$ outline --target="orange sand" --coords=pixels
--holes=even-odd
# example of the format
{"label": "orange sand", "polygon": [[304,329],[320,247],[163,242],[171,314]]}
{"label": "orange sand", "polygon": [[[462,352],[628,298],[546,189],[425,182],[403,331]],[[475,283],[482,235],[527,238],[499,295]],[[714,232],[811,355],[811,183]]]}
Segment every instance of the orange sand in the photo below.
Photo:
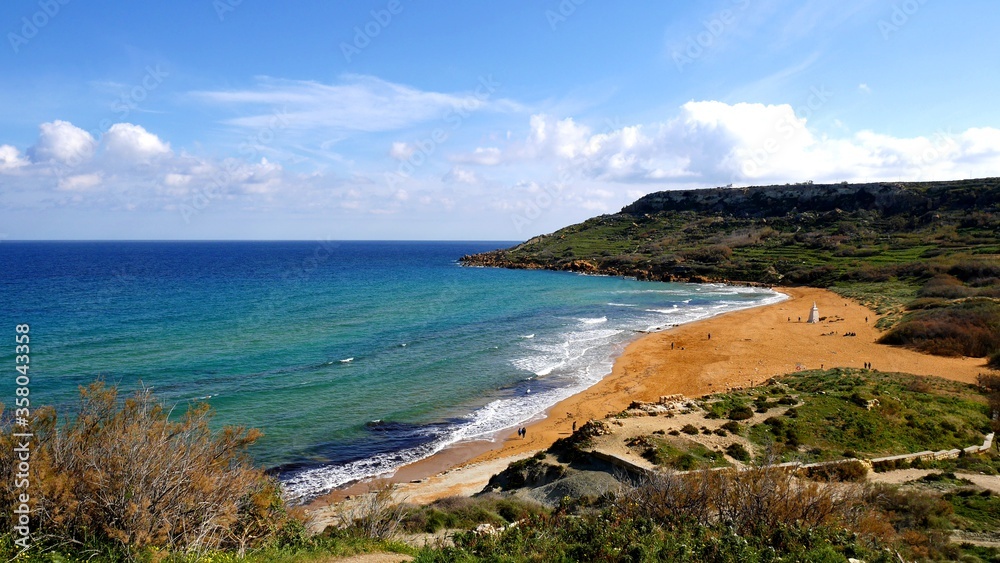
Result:
{"label": "orange sand", "polygon": [[[633,400],[656,401],[660,396],[678,393],[691,397],[727,390],[727,386],[751,386],[772,377],[802,369],[842,367],[861,368],[864,362],[871,362],[873,369],[939,376],[964,382],[974,382],[977,375],[985,370],[985,359],[936,357],[875,343],[881,333],[873,327],[878,317],[868,309],[827,290],[811,288],[781,288],[791,298],[778,304],[738,311],[642,337],[630,344],[616,361],[611,374],[592,387],[553,406],[545,418],[528,426],[525,440],[511,432],[496,443],[480,442],[458,445],[429,458],[400,469],[392,480],[403,483],[418,479],[422,483],[406,485],[409,495],[424,502],[452,494],[461,494],[484,485],[489,476],[474,468],[494,468],[497,460],[545,449],[559,438],[570,435],[574,420],[579,424],[625,409]],[[828,321],[815,324],[805,323],[814,301]],[[318,505],[365,490],[362,484],[318,501]],[[846,332],[854,332],[858,336],[844,337]]]}
{"label": "orange sand", "polygon": [[[529,426],[524,441],[513,435],[505,440],[502,447],[480,455],[476,460],[491,459],[546,448],[558,438],[570,435],[574,419],[580,425],[592,418],[599,418],[626,408],[632,400],[655,401],[662,395],[678,393],[691,397],[727,390],[727,386],[751,386],[774,376],[805,369],[841,367],[861,368],[864,362],[871,362],[873,369],[937,376],[970,383],[986,369],[984,358],[947,358],[927,355],[874,342],[882,334],[874,326],[877,316],[870,310],[830,291],[812,288],[780,288],[790,299],[777,304],[734,312],[645,336],[630,344],[616,361],[611,374],[594,386],[555,405],[545,419]],[[821,317],[842,317],[843,321],[806,324],[813,301],[818,305]],[[856,337],[843,337],[848,332],[857,333]],[[835,331],[836,335],[822,336]]]}

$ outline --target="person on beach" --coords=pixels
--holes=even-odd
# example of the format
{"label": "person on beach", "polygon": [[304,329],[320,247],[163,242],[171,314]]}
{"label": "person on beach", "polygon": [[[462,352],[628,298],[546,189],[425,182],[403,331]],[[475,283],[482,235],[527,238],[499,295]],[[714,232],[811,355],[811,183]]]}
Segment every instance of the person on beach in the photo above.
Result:
{"label": "person on beach", "polygon": [[711,333],[708,333],[708,340],[711,340]]}
{"label": "person on beach", "polygon": [[673,350],[675,345],[674,342],[671,342],[671,350]]}
{"label": "person on beach", "polygon": [[577,427],[577,424],[575,420],[572,424],[572,431],[575,432]]}

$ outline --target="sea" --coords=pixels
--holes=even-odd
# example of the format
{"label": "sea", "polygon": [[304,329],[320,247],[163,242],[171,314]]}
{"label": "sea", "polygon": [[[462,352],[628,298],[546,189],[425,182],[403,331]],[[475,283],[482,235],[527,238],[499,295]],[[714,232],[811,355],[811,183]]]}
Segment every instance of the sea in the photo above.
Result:
{"label": "sea", "polygon": [[363,478],[385,474],[462,441],[493,439],[498,433],[536,419],[557,402],[588,387],[610,373],[614,358],[640,333],[781,300],[783,296],[767,289],[708,284],[663,283],[561,272],[462,267],[456,261],[463,255],[510,246],[511,242],[32,242],[0,241],[0,339],[10,343],[0,355],[11,369],[0,383],[0,402],[11,406],[15,400],[14,343],[16,325],[30,326],[30,395],[33,406],[52,405],[70,417],[78,404],[80,387],[99,379],[128,393],[145,386],[178,414],[195,402],[207,402],[216,413],[212,424],[257,427],[265,434],[249,451],[255,461],[280,476],[289,499],[302,501]]}

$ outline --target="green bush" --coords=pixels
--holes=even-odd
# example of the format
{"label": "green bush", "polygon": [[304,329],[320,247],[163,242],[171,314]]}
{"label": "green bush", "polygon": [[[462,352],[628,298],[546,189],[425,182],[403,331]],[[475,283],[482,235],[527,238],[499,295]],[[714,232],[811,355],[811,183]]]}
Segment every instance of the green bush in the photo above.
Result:
{"label": "green bush", "polygon": [[740,407],[735,407],[728,412],[727,418],[734,421],[745,420],[749,419],[753,417],[753,411],[750,407],[742,406],[738,406]]}
{"label": "green bush", "polygon": [[734,443],[726,447],[726,454],[735,459],[742,462],[749,462],[751,457],[749,452],[742,444]]}

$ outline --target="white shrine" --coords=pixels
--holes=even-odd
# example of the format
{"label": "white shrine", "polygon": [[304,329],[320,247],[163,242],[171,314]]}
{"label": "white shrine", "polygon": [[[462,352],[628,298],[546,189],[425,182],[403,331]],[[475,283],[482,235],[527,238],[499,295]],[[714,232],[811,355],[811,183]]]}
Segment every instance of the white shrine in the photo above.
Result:
{"label": "white shrine", "polygon": [[819,316],[817,304],[814,302],[808,318],[808,323],[819,323]]}

